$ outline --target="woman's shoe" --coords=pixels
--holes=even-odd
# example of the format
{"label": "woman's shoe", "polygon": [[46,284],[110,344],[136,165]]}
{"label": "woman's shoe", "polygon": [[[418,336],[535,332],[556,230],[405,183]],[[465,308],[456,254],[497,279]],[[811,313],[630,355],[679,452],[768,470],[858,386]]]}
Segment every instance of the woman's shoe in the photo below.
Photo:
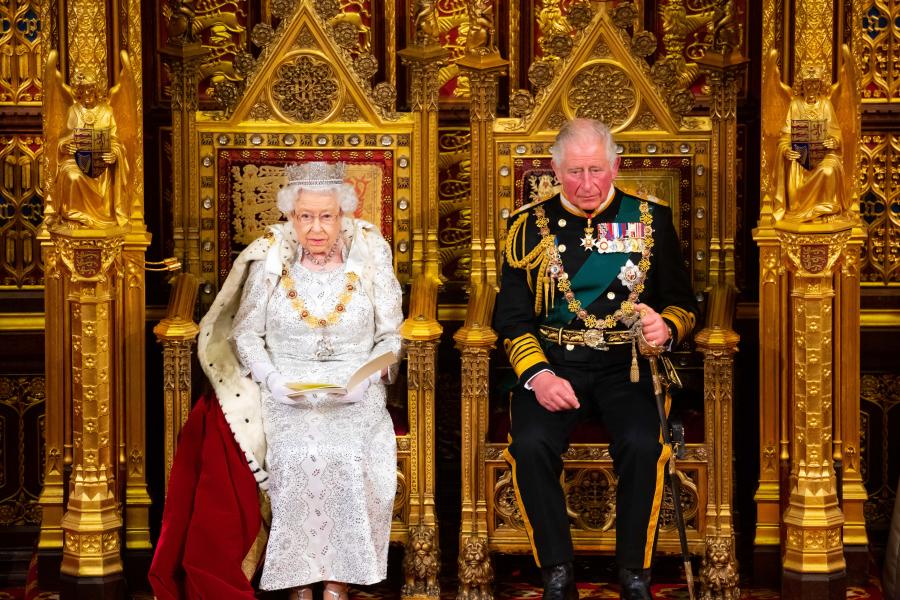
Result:
{"label": "woman's shoe", "polygon": [[349,591],[349,586],[344,586],[338,589],[330,588],[327,587],[324,589],[323,600],[350,600]]}
{"label": "woman's shoe", "polygon": [[288,596],[288,600],[313,600],[313,595],[311,587],[300,587],[292,590]]}

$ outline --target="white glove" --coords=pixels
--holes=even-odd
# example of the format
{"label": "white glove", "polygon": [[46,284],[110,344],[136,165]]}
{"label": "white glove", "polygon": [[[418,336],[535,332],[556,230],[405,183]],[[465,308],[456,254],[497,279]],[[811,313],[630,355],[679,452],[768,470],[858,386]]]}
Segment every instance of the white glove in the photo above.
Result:
{"label": "white glove", "polygon": [[371,376],[370,376],[346,394],[337,398],[337,401],[343,403],[357,403],[363,400],[366,392],[371,383]]}
{"label": "white glove", "polygon": [[292,405],[303,402],[304,398],[301,396],[292,397],[289,395],[297,392],[287,387],[288,379],[277,371],[272,371],[266,378],[265,383],[274,399],[280,403]]}

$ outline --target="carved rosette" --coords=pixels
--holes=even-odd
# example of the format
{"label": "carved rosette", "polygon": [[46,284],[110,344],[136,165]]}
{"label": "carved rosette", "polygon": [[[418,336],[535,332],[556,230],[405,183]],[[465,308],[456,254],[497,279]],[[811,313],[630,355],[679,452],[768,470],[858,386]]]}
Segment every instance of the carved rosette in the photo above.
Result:
{"label": "carved rosette", "polygon": [[616,480],[613,474],[605,468],[587,468],[578,470],[564,486],[569,515],[578,527],[587,530],[599,530],[606,531],[614,525],[615,518]]}
{"label": "carved rosette", "polygon": [[493,494],[494,498],[493,501],[497,520],[496,527],[507,527],[524,532],[526,530],[524,519],[521,513],[517,499],[511,470],[505,470],[494,486]]}
{"label": "carved rosette", "polygon": [[285,62],[276,69],[275,76],[270,88],[270,92],[273,104],[283,117],[302,123],[312,123],[322,121],[328,118],[339,105],[342,89],[336,73],[331,65],[317,56],[306,54],[302,54],[290,62]]}
{"label": "carved rosette", "polygon": [[[681,511],[686,525],[689,529],[698,516],[699,508],[699,496],[696,484],[683,470],[676,471],[681,483]],[[659,531],[675,531],[676,527],[673,499],[670,486],[666,485],[664,492],[659,517]]]}
{"label": "carved rosette", "polygon": [[[573,80],[566,98],[569,109],[579,117],[598,119],[606,124],[613,130],[620,128],[628,122],[637,110],[639,102],[639,94],[627,73],[616,65],[604,62],[596,62],[583,67]],[[605,90],[602,94],[597,90]]]}

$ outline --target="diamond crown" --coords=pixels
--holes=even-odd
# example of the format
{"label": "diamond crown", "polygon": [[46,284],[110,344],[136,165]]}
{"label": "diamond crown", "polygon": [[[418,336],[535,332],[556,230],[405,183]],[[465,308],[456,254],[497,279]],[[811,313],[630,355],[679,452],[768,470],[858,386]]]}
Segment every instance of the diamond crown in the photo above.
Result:
{"label": "diamond crown", "polygon": [[325,187],[337,185],[344,183],[345,164],[341,162],[331,163],[320,161],[313,161],[288,165],[285,169],[288,185],[300,185],[304,187]]}

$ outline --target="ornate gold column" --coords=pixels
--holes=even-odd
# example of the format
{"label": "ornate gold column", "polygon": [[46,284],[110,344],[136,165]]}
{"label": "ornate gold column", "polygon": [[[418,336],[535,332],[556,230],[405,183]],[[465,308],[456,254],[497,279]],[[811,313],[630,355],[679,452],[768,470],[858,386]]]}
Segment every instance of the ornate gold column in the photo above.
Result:
{"label": "ornate gold column", "polygon": [[711,290],[708,325],[694,338],[704,357],[704,415],[706,444],[709,451],[709,466],[708,497],[706,511],[705,551],[699,577],[701,584],[701,600],[730,600],[740,596],[738,570],[735,552],[732,503],[733,491],[733,444],[732,439],[733,417],[734,355],[738,349],[739,337],[732,329],[736,293],[732,285],[720,285]]}
{"label": "ornate gold column", "polygon": [[863,482],[860,461],[860,260],[866,233],[857,223],[853,228],[840,258],[839,271],[835,277],[836,293],[834,317],[835,329],[834,346],[841,349],[840,361],[834,372],[835,382],[833,462],[841,477],[841,507],[844,514],[843,541],[845,558],[847,562],[848,584],[862,585],[867,578],[869,553],[864,511],[868,495]]}
{"label": "ornate gold column", "polygon": [[412,153],[415,158],[412,177],[412,206],[418,209],[413,211],[412,226],[412,276],[423,272],[435,279],[440,279],[440,259],[438,251],[438,168],[437,164],[439,143],[438,128],[439,69],[446,64],[449,53],[440,43],[437,7],[431,1],[419,0],[411,4],[415,35],[414,42],[399,52],[402,64],[410,70],[411,76],[410,100],[416,123],[416,133],[413,137]]}
{"label": "ornate gold column", "polygon": [[197,148],[199,144],[196,129],[196,113],[199,105],[198,90],[200,64],[208,52],[194,35],[191,25],[186,26],[170,23],[167,45],[159,51],[170,70],[171,83],[173,198],[172,213],[175,217],[173,235],[175,256],[184,266],[185,272],[202,277],[200,237],[199,168]]}
{"label": "ornate gold column", "polygon": [[[122,520],[118,510],[116,489],[115,400],[115,300],[122,270],[123,229],[75,229],[64,225],[50,229],[56,264],[63,279],[64,299],[60,305],[52,304],[47,313],[48,322],[67,316],[71,325],[65,342],[70,348],[71,390],[72,468],[66,512],[62,520],[64,543],[61,571],[64,577],[64,587],[79,597],[89,587],[97,593],[97,584],[81,585],[77,578],[96,578],[103,593],[118,597],[124,593],[123,567],[120,555]],[[60,374],[47,373],[49,378]]]}
{"label": "ornate gold column", "polygon": [[784,517],[786,536],[783,560],[782,596],[789,598],[845,598],[846,590],[842,537],[843,515],[838,504],[836,479],[832,459],[832,439],[833,301],[834,297],[833,270],[850,237],[851,227],[846,220],[820,224],[781,221],[775,228],[786,259],[786,266],[793,275],[790,309],[792,317],[791,346],[794,374],[791,387],[791,405],[793,452],[791,457],[790,494]]}
{"label": "ornate gold column", "polygon": [[785,330],[789,320],[786,290],[787,282],[779,241],[772,228],[761,226],[754,230],[754,240],[758,243],[760,254],[759,292],[759,439],[760,449],[759,482],[754,498],[756,505],[756,529],[754,539],[754,573],[758,581],[773,586],[777,584],[777,573],[780,569],[781,521],[781,473],[789,470],[790,442],[781,432],[786,430],[787,398],[786,387],[789,380],[787,358],[783,359],[781,350],[788,339]]}
{"label": "ornate gold column", "polygon": [[726,52],[708,51],[697,61],[707,75],[712,103],[710,110],[712,133],[710,155],[718,159],[711,161],[711,196],[709,258],[709,281],[735,285],[735,238],[737,226],[736,161],[737,140],[736,119],[737,91],[748,61],[738,51],[725,47]]}
{"label": "ornate gold column", "polygon": [[182,428],[186,422],[192,406],[191,389],[191,364],[192,348],[200,329],[193,320],[193,316],[198,292],[198,279],[190,274],[184,273],[177,276],[170,294],[166,317],[155,326],[153,331],[163,348],[163,381],[165,436],[164,450],[165,470],[165,488],[167,492],[178,437]]}
{"label": "ornate gold column", "polygon": [[[437,279],[421,273],[414,279],[411,292],[409,316],[401,326],[400,333],[406,343],[407,355],[407,393],[411,454],[415,459],[415,466],[410,473],[410,528],[404,561],[405,584],[402,589],[402,598],[440,598],[438,575],[440,563],[439,541],[435,503],[435,413],[435,366],[437,349],[443,329],[437,319]],[[428,560],[417,560],[417,556],[427,556]]]}
{"label": "ornate gold column", "polygon": [[131,65],[130,71],[135,91],[135,123],[123,125],[135,128],[135,145],[139,150],[129,158],[131,171],[129,175],[133,182],[130,197],[118,200],[124,204],[129,226],[124,238],[123,257],[125,268],[121,300],[122,309],[117,324],[123,361],[122,366],[122,382],[116,411],[124,425],[124,430],[120,431],[118,464],[124,468],[125,490],[124,506],[126,562],[134,563],[129,572],[142,575],[149,567],[152,557],[150,534],[149,512],[152,502],[148,492],[145,467],[146,431],[146,352],[145,255],[152,239],[144,222],[143,116],[141,8],[139,0],[124,0],[116,7],[123,12],[123,18],[115,20],[125,25],[119,33]]}
{"label": "ornate gold column", "polygon": [[453,337],[462,356],[461,439],[461,518],[459,556],[459,597],[463,600],[489,600],[493,598],[491,589],[493,577],[487,535],[487,511],[484,485],[485,445],[488,427],[489,397],[489,355],[498,337],[490,326],[496,294],[496,288],[490,284],[477,284],[470,294],[465,324]]}
{"label": "ornate gold column", "polygon": [[499,78],[507,72],[508,61],[502,59],[495,45],[493,7],[482,0],[473,2],[469,0],[469,25],[466,56],[457,61],[461,73],[469,78],[471,97],[469,108],[471,137],[471,193],[472,229],[470,282],[474,286],[484,281],[493,286],[498,286],[496,225],[497,221],[494,186],[496,176],[493,149],[493,126],[495,119]]}

